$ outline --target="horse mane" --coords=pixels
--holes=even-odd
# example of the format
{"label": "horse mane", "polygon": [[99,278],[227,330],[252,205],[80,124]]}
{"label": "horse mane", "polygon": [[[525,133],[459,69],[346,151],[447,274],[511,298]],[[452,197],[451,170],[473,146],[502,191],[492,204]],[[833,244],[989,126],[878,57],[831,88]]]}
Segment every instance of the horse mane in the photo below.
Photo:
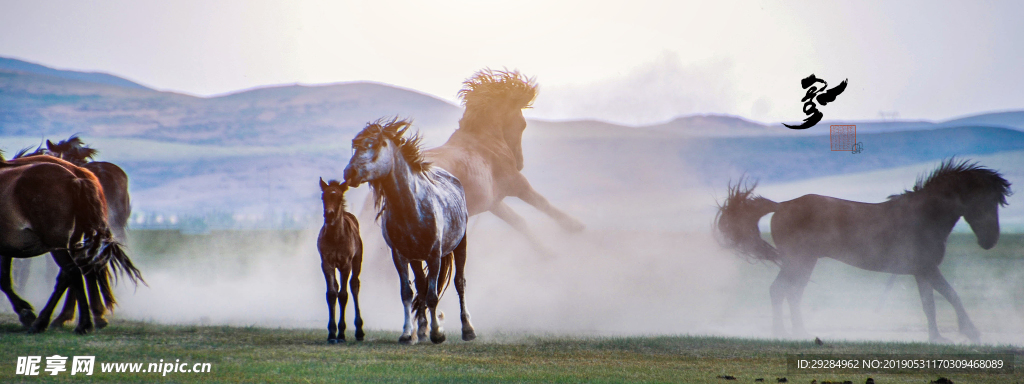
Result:
{"label": "horse mane", "polygon": [[938,168],[926,177],[919,177],[912,189],[906,191],[902,194],[889,196],[890,200],[919,193],[936,192],[956,192],[960,197],[975,193],[989,193],[998,197],[999,204],[1003,206],[1007,205],[1006,198],[1013,194],[1010,188],[1011,184],[998,171],[978,165],[978,163],[967,160],[959,161],[955,158],[950,158],[943,161]]}
{"label": "horse mane", "polygon": [[100,151],[86,146],[77,133],[65,140],[53,144],[47,140],[48,149],[62,158],[78,165],[84,164],[96,155]]}
{"label": "horse mane", "polygon": [[[395,117],[390,119],[382,118],[370,123],[353,139],[354,143],[360,141],[368,141],[375,147],[380,145],[382,139],[386,138],[396,144],[399,152],[414,173],[426,174],[430,163],[423,158],[420,147],[422,139],[418,132],[412,134],[408,137],[404,136],[411,125],[411,121]],[[374,196],[375,206],[378,211],[377,216],[379,220],[384,208],[384,197],[377,182],[370,181]]]}
{"label": "horse mane", "polygon": [[466,109],[460,129],[474,130],[487,128],[492,124],[478,124],[473,117],[482,115],[484,111],[488,111],[498,108],[505,109],[509,108],[518,110],[526,108],[530,108],[537,95],[538,88],[535,79],[526,77],[516,70],[509,71],[505,70],[498,71],[485,68],[463,82],[463,88],[459,91],[458,95]]}

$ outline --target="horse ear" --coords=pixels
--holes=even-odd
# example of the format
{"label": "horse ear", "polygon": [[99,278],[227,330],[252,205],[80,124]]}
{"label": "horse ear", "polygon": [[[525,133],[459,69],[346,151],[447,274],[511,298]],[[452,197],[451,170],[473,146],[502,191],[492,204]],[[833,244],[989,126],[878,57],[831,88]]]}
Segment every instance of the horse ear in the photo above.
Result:
{"label": "horse ear", "polygon": [[343,194],[345,192],[349,189],[349,185],[347,183],[347,179],[340,184],[340,186]]}
{"label": "horse ear", "polygon": [[322,177],[320,177],[320,182],[319,180],[321,190],[323,191],[326,189],[328,185],[323,181]]}
{"label": "horse ear", "polygon": [[48,139],[47,138],[46,143],[47,147],[49,151],[55,152],[55,145]]}

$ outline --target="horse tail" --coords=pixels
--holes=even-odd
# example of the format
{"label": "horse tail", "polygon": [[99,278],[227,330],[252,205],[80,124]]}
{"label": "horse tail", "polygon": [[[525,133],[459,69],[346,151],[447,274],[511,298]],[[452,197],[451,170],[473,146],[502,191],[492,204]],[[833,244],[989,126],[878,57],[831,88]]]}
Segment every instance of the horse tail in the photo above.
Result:
{"label": "horse tail", "polygon": [[753,260],[778,262],[779,256],[778,250],[762,239],[758,224],[761,217],[776,210],[778,203],[757,195],[752,194],[757,182],[744,188],[742,177],[736,185],[729,185],[729,193],[724,203],[720,204],[715,220],[715,226],[719,243],[725,247],[735,250],[743,257]]}
{"label": "horse tail", "polygon": [[82,266],[93,264],[98,250],[101,246],[102,239],[109,236],[109,230],[106,219],[107,213],[104,194],[97,178],[91,172],[81,169],[74,169],[73,172],[76,177],[75,182],[77,190],[73,197],[75,217],[75,232],[72,238],[72,242],[77,242],[80,236],[84,247],[91,260],[80,260]]}
{"label": "horse tail", "polygon": [[[117,241],[113,238],[107,220],[105,197],[97,179],[92,173],[86,170],[76,170],[78,192],[74,197],[76,215],[75,232],[82,235],[83,245],[88,256],[88,260],[79,260],[79,264],[85,273],[95,273],[101,281],[110,278],[110,273],[102,271],[109,268],[115,273],[124,273],[136,286],[140,280],[145,284],[140,272],[133,264]],[[111,296],[108,280],[106,296]],[[72,241],[78,241],[76,236]]]}
{"label": "horse tail", "polygon": [[450,253],[441,258],[441,263],[439,277],[439,282],[443,282],[444,285],[443,288],[439,287],[440,292],[438,296],[439,300],[444,294],[448,288],[451,284],[452,278],[453,263],[454,257],[453,253]]}
{"label": "horse tail", "polygon": [[[439,286],[438,299],[439,301],[447,290],[450,285],[451,285],[454,255],[451,253],[442,257],[438,279],[439,284],[443,282],[443,287]],[[426,299],[425,295],[416,294],[412,304],[414,313],[416,318],[420,318],[420,313],[425,313],[426,307]],[[442,311],[438,311],[439,319],[444,320],[444,315]],[[425,275],[427,266],[423,265]],[[413,268],[421,268],[421,266],[413,266]]]}

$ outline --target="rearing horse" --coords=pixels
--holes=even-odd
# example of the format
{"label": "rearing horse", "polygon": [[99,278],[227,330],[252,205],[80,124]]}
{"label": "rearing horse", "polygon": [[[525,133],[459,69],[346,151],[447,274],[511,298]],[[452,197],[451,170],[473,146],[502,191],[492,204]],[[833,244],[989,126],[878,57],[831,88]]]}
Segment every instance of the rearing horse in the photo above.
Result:
{"label": "rearing horse", "polygon": [[[419,150],[419,136],[403,137],[410,125],[407,121],[395,119],[388,121],[382,119],[367,125],[353,140],[353,155],[344,172],[345,184],[354,187],[366,182],[371,185],[385,241],[392,250],[393,261],[398,272],[405,317],[404,327],[399,343],[412,344],[413,289],[409,281],[410,262],[426,262],[428,271],[424,283],[420,265],[412,266],[421,296],[426,289],[425,303],[430,312],[430,338],[433,343],[445,342],[445,337],[439,321],[436,307],[441,293],[439,284],[449,280],[453,261],[455,266],[455,284],[460,300],[463,340],[473,340],[475,335],[465,303],[464,289],[465,285],[464,269],[466,258],[466,228],[468,215],[463,187],[458,179],[443,169],[432,166],[421,158]],[[421,322],[419,337],[423,336],[425,330]]]}
{"label": "rearing horse", "polygon": [[[1010,183],[997,172],[966,161],[958,162],[950,159],[943,162],[930,176],[918,180],[913,189],[877,204],[861,203],[817,195],[808,195],[780,203],[752,194],[755,184],[744,189],[743,182],[729,188],[729,193],[716,218],[716,226],[725,245],[752,259],[772,261],[782,268],[770,289],[773,312],[773,331],[778,335],[783,334],[782,301],[789,301],[794,333],[805,334],[800,308],[801,297],[818,258],[829,257],[853,266],[872,271],[914,275],[928,323],[929,341],[948,342],[938,331],[933,290],[938,291],[955,308],[961,333],[976,343],[980,342],[980,333],[969,318],[958,295],[937,268],[944,258],[947,239],[957,221],[963,217],[976,235],[978,244],[985,250],[992,248],[999,238],[998,207],[1007,204],[1006,197],[1011,194]],[[758,219],[771,212],[776,212],[771,221],[771,234],[777,249],[761,239]]]}

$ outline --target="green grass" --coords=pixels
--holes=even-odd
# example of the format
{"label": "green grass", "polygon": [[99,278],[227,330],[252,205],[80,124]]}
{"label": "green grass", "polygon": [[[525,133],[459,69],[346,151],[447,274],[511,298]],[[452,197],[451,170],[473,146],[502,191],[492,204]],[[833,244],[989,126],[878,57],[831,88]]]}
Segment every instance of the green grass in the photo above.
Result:
{"label": "green grass", "polygon": [[[761,377],[768,383],[785,376],[793,383],[808,383],[812,380],[863,383],[868,376],[880,383],[927,383],[943,375],[959,383],[1001,383],[1024,382],[1021,375],[951,374],[787,374],[785,364],[786,354],[910,354],[1015,353],[1017,372],[1021,372],[1024,350],[1008,347],[985,347],[908,343],[840,342],[819,346],[811,342],[759,340],[693,336],[625,337],[578,337],[531,335],[496,335],[485,341],[464,342],[456,340],[455,329],[448,329],[449,341],[440,345],[425,343],[407,347],[396,342],[398,333],[370,331],[365,342],[350,341],[342,345],[327,345],[323,330],[270,329],[251,327],[206,326],[175,326],[116,320],[107,328],[87,336],[76,336],[67,328],[38,335],[27,335],[12,315],[0,315],[0,382],[74,381],[155,382],[288,382],[304,383],[339,382],[632,382],[726,383],[718,375],[731,375],[748,384]],[[57,376],[14,376],[17,356],[49,356],[55,354],[66,356],[96,355],[96,369],[92,377],[70,376],[66,371]],[[161,360],[213,364],[211,373],[101,373],[101,363],[144,363],[144,367]]]}

